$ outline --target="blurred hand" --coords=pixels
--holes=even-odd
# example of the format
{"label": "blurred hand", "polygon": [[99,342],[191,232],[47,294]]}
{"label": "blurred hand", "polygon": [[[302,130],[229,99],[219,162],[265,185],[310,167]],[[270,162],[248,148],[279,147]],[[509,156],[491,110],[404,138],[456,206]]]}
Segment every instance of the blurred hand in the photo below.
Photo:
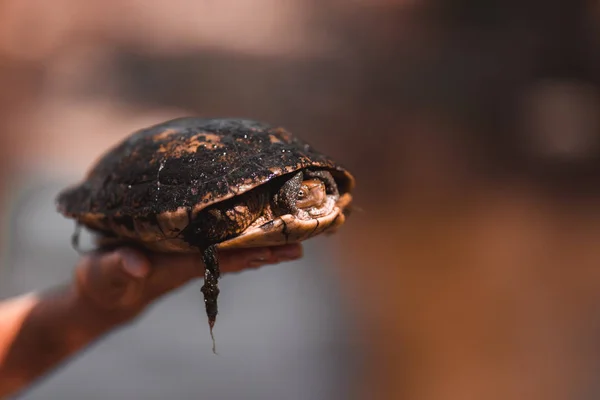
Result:
{"label": "blurred hand", "polygon": [[[95,314],[100,313],[115,323],[124,322],[136,316],[156,299],[196,278],[203,277],[204,265],[199,254],[183,255],[146,253],[130,248],[121,248],[110,252],[94,253],[82,257],[76,269],[76,286],[78,297],[92,307]],[[222,274],[241,271],[245,269],[297,259],[302,256],[302,246],[297,244],[273,247],[223,251],[219,253],[219,261]]]}

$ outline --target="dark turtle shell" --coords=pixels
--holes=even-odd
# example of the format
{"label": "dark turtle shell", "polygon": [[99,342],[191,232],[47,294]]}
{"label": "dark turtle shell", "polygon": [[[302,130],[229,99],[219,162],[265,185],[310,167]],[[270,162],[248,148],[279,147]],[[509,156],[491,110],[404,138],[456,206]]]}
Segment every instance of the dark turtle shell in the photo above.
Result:
{"label": "dark turtle shell", "polygon": [[60,193],[57,199],[58,210],[67,217],[74,218],[93,230],[113,232],[115,220],[124,226],[148,217],[150,225],[152,218],[161,215],[177,215],[184,209],[195,215],[205,207],[243,193],[280,176],[309,167],[328,169],[332,174],[341,194],[351,191],[354,185],[354,178],[345,169],[307,143],[282,128],[255,121],[243,119],[207,119],[188,117],[171,120],[137,131],[106,153],[89,172],[83,182]]}

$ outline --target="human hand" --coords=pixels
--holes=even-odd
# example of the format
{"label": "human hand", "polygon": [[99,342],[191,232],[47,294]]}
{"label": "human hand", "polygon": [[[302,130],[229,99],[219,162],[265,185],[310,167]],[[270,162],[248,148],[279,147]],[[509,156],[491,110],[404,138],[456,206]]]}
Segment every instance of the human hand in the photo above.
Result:
{"label": "human hand", "polygon": [[[114,323],[122,323],[134,318],[156,299],[196,278],[203,277],[204,267],[200,255],[196,254],[179,255],[175,254],[144,253],[132,248],[120,248],[109,252],[94,252],[82,257],[75,271],[75,283],[78,300],[83,301],[93,313],[95,318],[100,317]],[[222,274],[241,271],[245,269],[296,259],[302,257],[302,247],[298,244],[281,246],[223,251],[219,255],[219,263]]]}
{"label": "human hand", "polygon": [[[40,293],[32,293],[0,302],[0,398],[16,393],[69,357],[113,329],[130,321],[156,299],[190,281],[203,275],[204,270],[200,255],[174,255],[147,253],[130,248],[120,248],[112,251],[96,252],[82,256],[76,269],[74,282],[56,287]],[[219,262],[223,274],[299,258],[302,254],[302,246],[297,244],[277,247],[224,251],[219,254]]]}

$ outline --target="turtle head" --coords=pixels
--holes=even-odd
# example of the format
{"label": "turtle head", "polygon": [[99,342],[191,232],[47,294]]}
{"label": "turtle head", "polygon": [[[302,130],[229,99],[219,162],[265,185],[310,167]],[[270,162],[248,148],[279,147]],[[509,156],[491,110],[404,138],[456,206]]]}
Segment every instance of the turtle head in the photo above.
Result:
{"label": "turtle head", "polygon": [[296,173],[285,181],[275,194],[273,199],[276,207],[276,214],[281,215],[289,214],[305,220],[309,219],[318,218],[332,212],[339,197],[339,193],[335,181],[329,172],[323,171],[313,171],[305,170]]}
{"label": "turtle head", "polygon": [[309,211],[310,209],[323,207],[327,200],[327,193],[325,183],[319,179],[309,179],[303,181],[298,192],[296,202],[296,208]]}

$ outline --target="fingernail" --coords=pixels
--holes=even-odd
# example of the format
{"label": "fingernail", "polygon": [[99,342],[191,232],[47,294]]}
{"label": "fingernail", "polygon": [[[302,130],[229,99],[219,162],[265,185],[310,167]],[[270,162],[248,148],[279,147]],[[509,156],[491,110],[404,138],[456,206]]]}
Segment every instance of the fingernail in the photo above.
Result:
{"label": "fingernail", "polygon": [[289,261],[297,259],[301,257],[302,253],[302,248],[298,246],[288,246],[284,247],[278,248],[273,248],[273,253],[276,258],[282,261]]}
{"label": "fingernail", "polygon": [[260,249],[262,250],[258,251],[250,257],[250,263],[263,263],[270,258],[272,254],[271,250],[267,249]]}
{"label": "fingernail", "polygon": [[261,261],[256,260],[248,262],[248,267],[253,268],[261,267],[261,266],[265,265],[265,261]]}
{"label": "fingernail", "polygon": [[247,265],[248,267],[253,268],[259,267],[265,265],[272,256],[272,251],[267,248],[258,250],[253,254],[249,258]]}
{"label": "fingernail", "polygon": [[148,269],[145,260],[136,253],[129,251],[125,250],[121,252],[123,269],[130,275],[137,278],[142,278],[146,276],[148,272]]}

